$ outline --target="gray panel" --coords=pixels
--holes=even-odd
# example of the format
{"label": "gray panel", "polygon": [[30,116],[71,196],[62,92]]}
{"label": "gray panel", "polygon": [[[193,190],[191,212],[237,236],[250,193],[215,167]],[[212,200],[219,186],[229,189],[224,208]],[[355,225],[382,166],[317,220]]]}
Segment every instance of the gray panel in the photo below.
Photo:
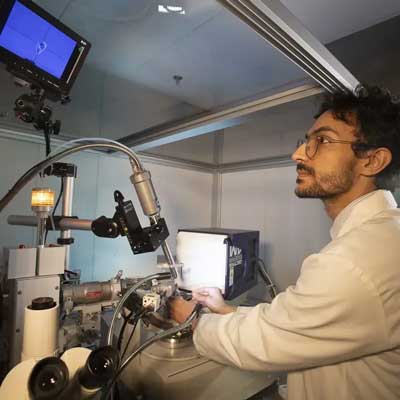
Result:
{"label": "gray panel", "polygon": [[280,0],[284,5],[301,20],[304,25],[323,43],[328,43],[383,21],[400,13],[400,4],[398,0],[386,0],[382,1],[370,0],[338,0],[332,1],[310,0]]}
{"label": "gray panel", "polygon": [[225,130],[223,156],[223,163],[227,163],[259,159],[278,156],[292,153],[296,147],[297,140],[303,137],[312,125],[317,106],[321,98],[319,95],[307,98],[278,106],[264,111],[258,114],[248,123],[234,127]]}
{"label": "gray panel", "polygon": [[288,286],[295,283],[300,270],[302,260],[309,254],[318,250],[329,241],[329,230],[330,222],[324,213],[322,203],[317,200],[300,200],[294,195],[295,177],[295,167],[285,167],[274,169],[229,173],[223,175],[222,192],[222,219],[221,226],[225,227],[260,230],[261,248],[260,254],[270,271],[273,279],[281,291]]}
{"label": "gray panel", "polygon": [[153,154],[157,155],[175,157],[180,159],[184,159],[192,161],[197,161],[210,163],[214,163],[214,155],[215,133],[211,134],[203,135],[176,142],[150,149],[144,153],[149,154]]}

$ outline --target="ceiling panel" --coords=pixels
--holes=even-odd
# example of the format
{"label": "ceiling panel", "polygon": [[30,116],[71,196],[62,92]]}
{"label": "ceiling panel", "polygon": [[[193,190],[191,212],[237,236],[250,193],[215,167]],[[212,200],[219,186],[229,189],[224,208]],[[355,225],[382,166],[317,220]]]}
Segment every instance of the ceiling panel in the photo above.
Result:
{"label": "ceiling panel", "polygon": [[[63,134],[69,136],[98,136],[120,138],[145,129],[184,118],[189,118],[204,112],[212,112],[232,104],[260,98],[282,89],[293,86],[306,79],[305,73],[260,37],[249,27],[214,0],[169,0],[164,4],[162,0],[35,0],[38,4],[91,42],[93,47],[72,91],[72,102],[66,106],[56,106],[54,116],[63,122]],[[334,2],[326,0],[282,0],[284,4],[323,42],[331,41],[396,13],[400,11],[400,0],[382,0],[378,6],[374,0],[338,0]],[[176,12],[162,13],[158,11],[160,5],[182,7],[185,14]],[[9,109],[5,111],[12,113],[12,101]]]}
{"label": "ceiling panel", "polygon": [[326,44],[358,31],[362,30],[400,14],[400,0],[337,0],[333,1],[329,0],[280,0],[307,28],[317,39]]}

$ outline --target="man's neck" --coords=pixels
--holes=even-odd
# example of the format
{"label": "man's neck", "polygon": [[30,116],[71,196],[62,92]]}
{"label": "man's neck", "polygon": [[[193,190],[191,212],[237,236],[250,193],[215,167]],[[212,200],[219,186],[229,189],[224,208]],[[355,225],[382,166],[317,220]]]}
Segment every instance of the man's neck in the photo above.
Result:
{"label": "man's neck", "polygon": [[324,207],[325,205],[325,210],[330,218],[334,221],[337,216],[344,208],[355,200],[377,189],[375,185],[369,185],[359,189],[354,188],[350,191],[327,199],[323,199]]}

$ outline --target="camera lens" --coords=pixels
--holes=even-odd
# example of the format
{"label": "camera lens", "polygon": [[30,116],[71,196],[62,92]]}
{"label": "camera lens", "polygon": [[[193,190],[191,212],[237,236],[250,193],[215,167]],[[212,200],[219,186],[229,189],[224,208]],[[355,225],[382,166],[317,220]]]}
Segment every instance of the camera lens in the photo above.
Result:
{"label": "camera lens", "polygon": [[53,399],[64,391],[68,384],[69,376],[67,367],[63,361],[55,357],[48,357],[38,362],[33,369],[30,376],[28,384],[29,390],[34,400],[44,400]]}

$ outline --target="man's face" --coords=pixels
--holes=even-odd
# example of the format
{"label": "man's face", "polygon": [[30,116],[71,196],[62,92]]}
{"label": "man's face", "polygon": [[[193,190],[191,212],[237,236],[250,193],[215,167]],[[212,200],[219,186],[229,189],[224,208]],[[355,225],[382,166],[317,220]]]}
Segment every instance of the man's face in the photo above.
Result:
{"label": "man's face", "polygon": [[317,136],[321,138],[316,154],[310,159],[306,153],[306,146],[302,145],[293,153],[292,158],[297,164],[297,170],[298,176],[296,182],[296,187],[295,192],[298,197],[305,198],[310,198],[331,199],[348,192],[353,186],[357,175],[357,164],[358,160],[353,151],[350,144],[336,143],[328,143],[329,139],[348,141],[356,141],[355,132],[355,125],[346,123],[340,119],[335,119],[331,112],[327,111],[317,119],[307,134],[307,138]]}

